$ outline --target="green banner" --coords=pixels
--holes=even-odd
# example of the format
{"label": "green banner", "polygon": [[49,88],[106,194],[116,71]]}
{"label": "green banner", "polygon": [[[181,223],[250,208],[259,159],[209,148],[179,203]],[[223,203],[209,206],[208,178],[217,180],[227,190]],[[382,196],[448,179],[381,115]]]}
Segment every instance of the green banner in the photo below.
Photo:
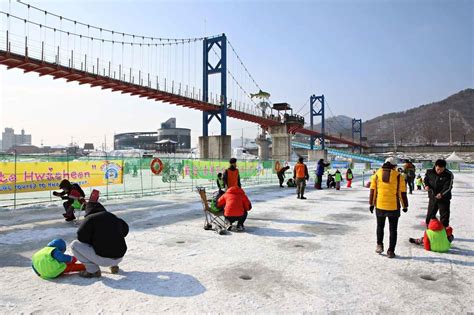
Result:
{"label": "green banner", "polygon": [[[218,173],[223,173],[229,166],[228,161],[202,160],[183,160],[183,170],[184,176],[189,176],[193,179],[216,179]],[[237,166],[241,178],[247,178],[259,175],[259,169],[257,161],[251,161],[249,162],[239,162]]]}

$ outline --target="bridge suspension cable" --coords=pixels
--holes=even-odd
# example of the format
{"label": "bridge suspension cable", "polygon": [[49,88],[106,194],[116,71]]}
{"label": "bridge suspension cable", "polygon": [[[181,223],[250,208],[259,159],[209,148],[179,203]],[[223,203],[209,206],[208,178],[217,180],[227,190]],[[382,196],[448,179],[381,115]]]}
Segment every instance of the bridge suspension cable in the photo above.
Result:
{"label": "bridge suspension cable", "polygon": [[98,30],[112,34],[120,34],[131,37],[136,38],[140,38],[144,40],[148,40],[177,41],[186,42],[194,40],[200,40],[200,41],[204,40],[204,37],[184,38],[174,38],[156,37],[152,36],[135,34],[117,31],[85,23],[53,13],[49,11],[44,10],[40,8],[20,0],[17,0],[18,3],[42,13],[48,15],[56,17],[60,19],[80,25],[85,26],[92,29]]}

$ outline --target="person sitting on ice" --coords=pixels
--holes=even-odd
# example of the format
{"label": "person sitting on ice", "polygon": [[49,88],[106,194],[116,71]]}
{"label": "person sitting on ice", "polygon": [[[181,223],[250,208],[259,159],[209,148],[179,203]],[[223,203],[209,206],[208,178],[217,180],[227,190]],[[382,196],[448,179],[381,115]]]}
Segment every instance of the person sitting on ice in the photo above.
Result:
{"label": "person sitting on ice", "polygon": [[107,211],[92,195],[86,206],[85,218],[77,231],[77,237],[79,238],[71,243],[71,247],[74,254],[85,266],[86,270],[80,273],[79,275],[86,278],[101,277],[100,266],[109,267],[112,274],[118,273],[119,269],[118,265],[122,260],[127,250],[125,238],[130,230],[126,222]]}
{"label": "person sitting on ice", "polygon": [[287,185],[289,188],[293,188],[296,187],[296,184],[293,178],[289,178],[287,181]]}
{"label": "person sitting on ice", "polygon": [[327,183],[326,181],[327,187],[328,188],[334,188],[336,187],[336,183],[332,174],[328,174],[327,179]]}
{"label": "person sitting on ice", "polygon": [[410,243],[424,246],[425,250],[444,253],[444,252],[448,252],[451,247],[450,237],[452,234],[452,228],[450,227],[445,228],[440,221],[436,218],[430,220],[427,230],[425,232],[423,237],[418,239],[412,238],[409,239]]}
{"label": "person sitting on ice", "polygon": [[36,252],[32,257],[32,268],[38,276],[44,279],[53,279],[63,274],[85,270],[85,266],[80,263],[76,263],[77,261],[76,257],[64,254],[66,250],[66,242],[62,239],[55,239],[47,244],[47,246]]}
{"label": "person sitting on ice", "polygon": [[72,184],[69,180],[65,179],[60,182],[59,188],[63,190],[60,192],[53,191],[55,192],[51,193],[55,196],[60,197],[64,200],[67,200],[63,204],[65,211],[63,215],[66,221],[70,221],[75,220],[74,209],[79,208],[85,203],[85,194],[81,187],[76,183]]}
{"label": "person sitting on ice", "polygon": [[224,195],[223,195],[218,199],[217,206],[219,208],[224,208],[224,216],[229,225],[227,230],[232,230],[234,221],[237,221],[236,231],[240,232],[245,230],[244,223],[247,217],[247,212],[252,209],[251,203],[245,193],[240,187],[235,186],[227,189]]}

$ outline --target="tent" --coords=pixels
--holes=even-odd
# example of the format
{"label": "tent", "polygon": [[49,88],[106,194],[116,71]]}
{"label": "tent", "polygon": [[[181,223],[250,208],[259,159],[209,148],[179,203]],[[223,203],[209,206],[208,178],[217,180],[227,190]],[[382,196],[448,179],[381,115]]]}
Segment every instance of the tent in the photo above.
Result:
{"label": "tent", "polygon": [[446,161],[449,163],[463,163],[464,161],[464,160],[460,158],[460,157],[456,155],[455,150],[450,156],[446,158]]}

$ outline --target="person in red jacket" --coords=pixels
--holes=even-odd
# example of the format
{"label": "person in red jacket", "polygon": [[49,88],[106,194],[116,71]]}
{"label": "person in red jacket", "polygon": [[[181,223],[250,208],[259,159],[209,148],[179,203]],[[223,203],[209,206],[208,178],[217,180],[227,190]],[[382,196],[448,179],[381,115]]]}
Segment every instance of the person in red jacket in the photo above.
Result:
{"label": "person in red jacket", "polygon": [[229,223],[228,231],[233,228],[233,223],[237,221],[236,231],[245,231],[244,224],[247,217],[247,212],[252,209],[251,203],[245,193],[240,187],[235,186],[227,189],[224,195],[223,195],[218,199],[217,206],[219,208],[224,208],[224,216]]}

